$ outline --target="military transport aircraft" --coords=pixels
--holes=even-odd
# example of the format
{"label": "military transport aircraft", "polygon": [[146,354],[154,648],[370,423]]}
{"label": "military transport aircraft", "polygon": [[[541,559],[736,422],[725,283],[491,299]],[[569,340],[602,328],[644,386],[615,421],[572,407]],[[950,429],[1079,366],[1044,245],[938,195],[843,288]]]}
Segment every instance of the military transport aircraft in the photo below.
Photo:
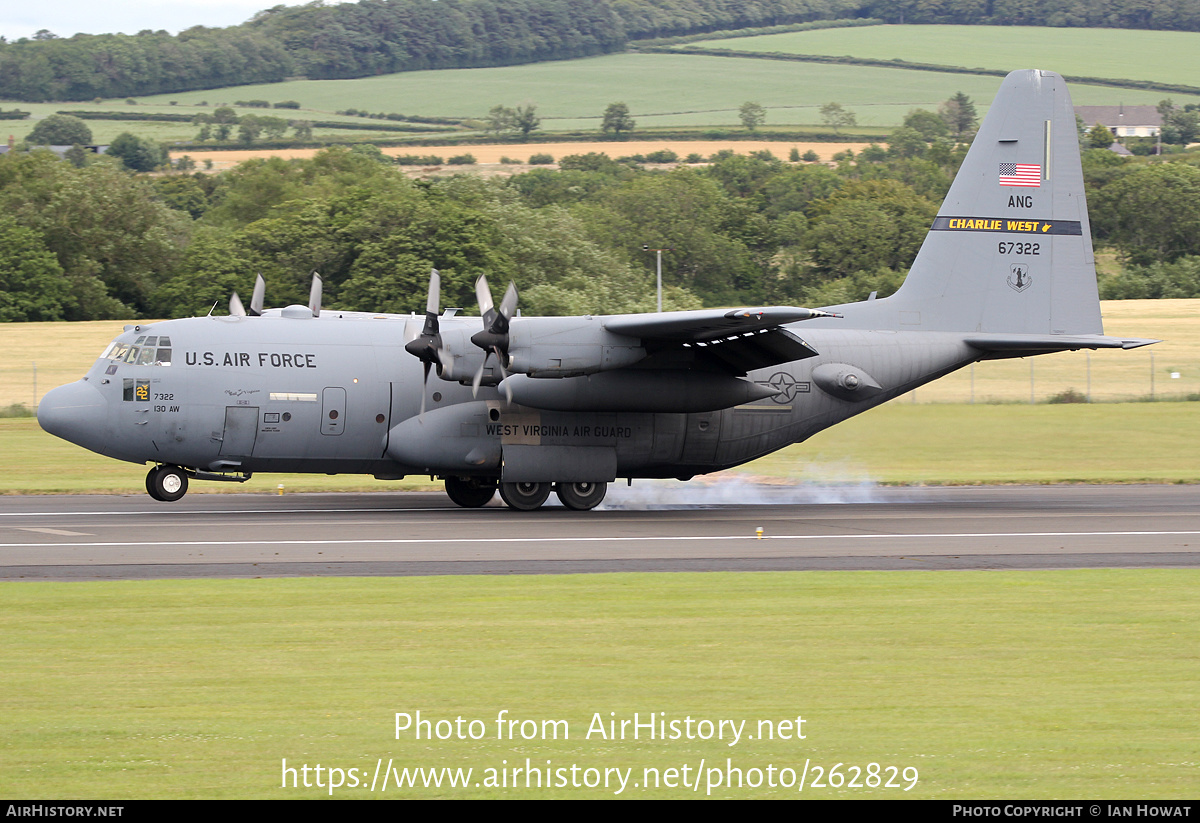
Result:
{"label": "military transport aircraft", "polygon": [[1081,349],[1132,348],[1157,341],[1103,336],[1074,113],[1062,76],[1028,69],[1007,76],[902,287],[893,296],[819,310],[785,307],[724,309],[611,316],[521,317],[514,286],[497,307],[483,278],[477,285],[482,318],[439,314],[437,272],[432,273],[425,317],[320,311],[320,281],[315,277],[310,305],[264,310],[261,278],[247,311],[235,293],[229,314],[128,326],[80,381],[52,390],[42,399],[37,416],[44,430],[104,455],[141,464],[152,463],[145,486],[156,500],[178,500],[192,480],[247,480],[253,472],[367,473],[384,480],[422,473],[442,478],[451,501],[468,508],[485,505],[497,491],[513,510],[537,510],[553,490],[571,510],[593,509],[616,478],[689,478],[761,457],[973,362]]}

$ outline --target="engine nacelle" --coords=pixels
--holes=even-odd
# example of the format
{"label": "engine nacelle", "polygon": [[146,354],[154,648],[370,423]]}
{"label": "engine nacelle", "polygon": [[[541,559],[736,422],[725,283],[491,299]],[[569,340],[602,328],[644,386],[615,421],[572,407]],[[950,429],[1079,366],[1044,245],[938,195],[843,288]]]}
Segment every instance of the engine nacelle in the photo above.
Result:
{"label": "engine nacelle", "polygon": [[606,331],[598,317],[513,318],[509,333],[509,371],[536,377],[570,377],[595,373],[629,366],[643,359],[646,352],[639,339]]}

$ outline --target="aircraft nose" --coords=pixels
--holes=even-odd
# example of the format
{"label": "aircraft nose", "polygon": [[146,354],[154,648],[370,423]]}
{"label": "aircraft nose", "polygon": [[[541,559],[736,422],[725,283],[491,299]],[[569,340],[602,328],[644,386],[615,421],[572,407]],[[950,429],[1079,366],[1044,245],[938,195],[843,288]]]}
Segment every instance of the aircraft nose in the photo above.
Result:
{"label": "aircraft nose", "polygon": [[48,433],[90,449],[96,450],[92,444],[102,440],[107,419],[107,406],[105,398],[95,387],[81,380],[54,389],[43,396],[37,410],[38,424]]}

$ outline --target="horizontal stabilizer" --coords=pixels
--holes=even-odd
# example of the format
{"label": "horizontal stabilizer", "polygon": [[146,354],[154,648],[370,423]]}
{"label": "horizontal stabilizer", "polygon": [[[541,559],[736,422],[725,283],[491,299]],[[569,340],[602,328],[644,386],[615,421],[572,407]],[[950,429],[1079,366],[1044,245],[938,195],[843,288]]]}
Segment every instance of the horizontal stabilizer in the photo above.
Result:
{"label": "horizontal stabilizer", "polygon": [[1036,354],[1085,349],[1130,349],[1154,344],[1161,341],[1155,339],[1123,338],[1100,335],[1046,335],[1024,334],[989,334],[969,336],[965,338],[965,342],[977,349],[988,352],[1001,353],[1011,356],[1019,356],[1025,353]]}

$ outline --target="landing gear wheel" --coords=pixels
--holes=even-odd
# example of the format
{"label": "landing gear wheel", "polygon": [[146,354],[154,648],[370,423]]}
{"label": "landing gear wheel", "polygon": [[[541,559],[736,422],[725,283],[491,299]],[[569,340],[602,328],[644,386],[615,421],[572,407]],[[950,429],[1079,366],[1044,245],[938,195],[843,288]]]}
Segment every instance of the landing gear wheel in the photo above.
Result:
{"label": "landing gear wheel", "polygon": [[181,468],[173,466],[162,466],[154,471],[153,478],[147,477],[147,485],[154,485],[150,495],[158,500],[166,502],[173,502],[178,500],[186,494],[188,486],[188,476]]}
{"label": "landing gear wheel", "polygon": [[483,478],[457,477],[445,477],[445,492],[452,502],[461,507],[468,508],[476,508],[484,506],[494,497],[497,485],[495,480]]}
{"label": "landing gear wheel", "polygon": [[501,483],[499,489],[501,497],[508,507],[520,511],[532,511],[541,507],[548,497],[551,489],[551,483]]}
{"label": "landing gear wheel", "polygon": [[158,496],[156,485],[159,469],[158,465],[150,468],[145,479],[145,487],[148,494],[155,500],[162,501],[162,498]]}
{"label": "landing gear wheel", "polygon": [[584,511],[593,509],[600,504],[606,495],[607,483],[601,482],[577,482],[575,483],[558,483],[556,487],[556,493],[563,505],[570,509],[578,511]]}

